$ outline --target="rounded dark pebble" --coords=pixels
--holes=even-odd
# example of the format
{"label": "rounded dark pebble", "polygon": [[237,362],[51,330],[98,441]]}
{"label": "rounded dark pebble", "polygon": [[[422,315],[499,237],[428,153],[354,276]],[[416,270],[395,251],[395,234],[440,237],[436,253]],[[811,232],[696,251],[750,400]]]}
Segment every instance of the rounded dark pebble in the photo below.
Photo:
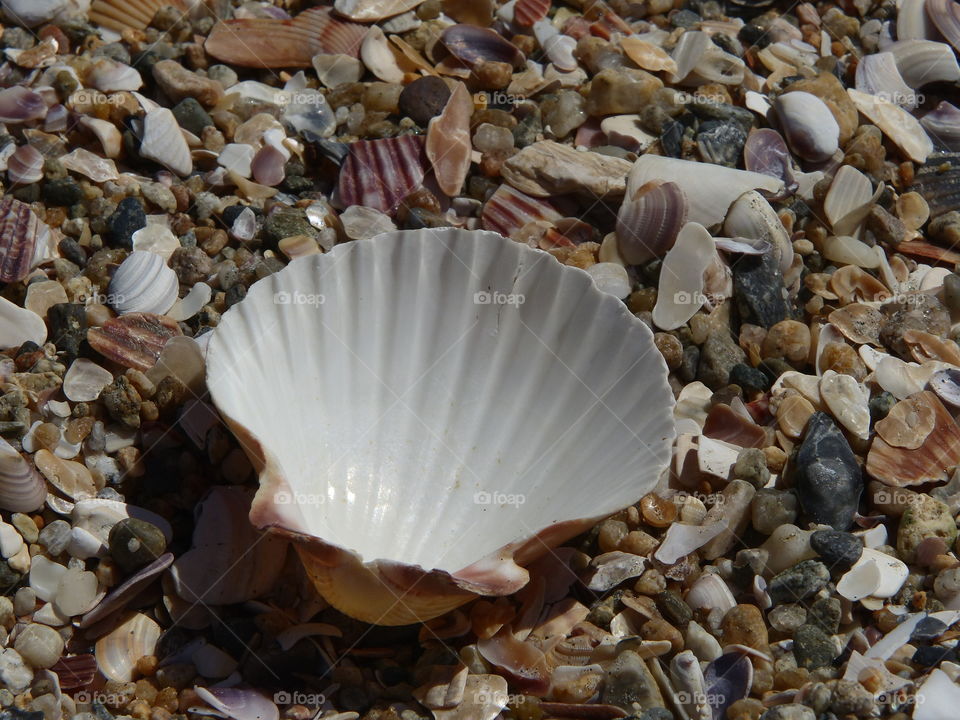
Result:
{"label": "rounded dark pebble", "polygon": [[897,401],[895,397],[889,392],[883,391],[869,400],[869,407],[871,419],[874,423],[885,418],[894,405]]}
{"label": "rounded dark pebble", "polygon": [[760,370],[743,363],[738,363],[731,368],[729,376],[731,383],[738,385],[746,391],[751,392],[765,392],[770,386],[770,381],[766,374]]}
{"label": "rounded dark pebble", "polygon": [[911,660],[914,664],[924,667],[934,667],[945,661],[952,661],[956,659],[956,649],[939,646],[925,646],[917,649]]}
{"label": "rounded dark pebble", "polygon": [[813,533],[810,538],[811,547],[831,570],[835,569],[846,570],[853,566],[861,557],[863,549],[863,543],[861,539],[849,532],[830,530],[818,530]]}
{"label": "rounded dark pebble", "polygon": [[794,634],[794,643],[793,652],[799,668],[815,669],[829,665],[835,657],[836,649],[832,638],[817,626],[806,624],[798,628]]}
{"label": "rounded dark pebble", "polygon": [[127,197],[120,201],[115,212],[107,220],[106,242],[111,247],[132,249],[132,236],[134,232],[146,226],[146,215],[142,204],[137,198]]}
{"label": "rounded dark pebble", "polygon": [[110,531],[108,540],[111,556],[118,565],[127,572],[132,572],[157,559],[166,549],[166,541],[162,532],[154,525],[148,522],[134,518],[125,518],[117,523]]}
{"label": "rounded dark pebble", "polygon": [[450,96],[451,92],[447,85],[441,78],[433,76],[425,76],[414,81],[407,85],[401,93],[398,102],[401,114],[411,119],[421,127],[426,127],[430,120],[442,112]]}
{"label": "rounded dark pebble", "polygon": [[59,206],[71,206],[81,201],[83,197],[83,192],[78,183],[71,178],[64,178],[60,179],[48,180],[45,184],[43,190],[43,195],[44,199],[48,205]]}

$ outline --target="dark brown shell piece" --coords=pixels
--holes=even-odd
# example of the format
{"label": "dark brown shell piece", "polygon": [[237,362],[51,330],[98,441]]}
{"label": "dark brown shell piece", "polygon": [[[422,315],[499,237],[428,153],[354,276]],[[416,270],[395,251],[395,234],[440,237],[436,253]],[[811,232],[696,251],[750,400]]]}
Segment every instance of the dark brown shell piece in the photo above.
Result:
{"label": "dark brown shell piece", "polygon": [[172,338],[183,334],[176,322],[169,317],[148,313],[130,313],[107,321],[102,327],[88,329],[87,339],[91,347],[105,357],[125,367],[134,368],[145,372],[155,365],[166,342]]}

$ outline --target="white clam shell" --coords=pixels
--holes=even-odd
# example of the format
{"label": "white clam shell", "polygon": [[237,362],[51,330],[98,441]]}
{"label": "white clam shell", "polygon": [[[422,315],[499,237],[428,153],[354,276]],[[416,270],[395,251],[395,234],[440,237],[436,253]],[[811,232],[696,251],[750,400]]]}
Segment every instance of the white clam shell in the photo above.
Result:
{"label": "white clam shell", "polygon": [[635,162],[629,173],[626,191],[626,198],[633,198],[640,187],[651,181],[675,182],[686,196],[689,206],[687,219],[709,228],[723,221],[732,203],[749,190],[763,190],[774,194],[782,192],[784,186],[782,180],[763,174],[734,169],[708,163],[696,162],[645,154]]}
{"label": "white clam shell", "polygon": [[100,672],[110,680],[121,682],[130,682],[133,678],[137,661],[142,657],[153,654],[161,633],[160,625],[142,613],[135,613],[109,633],[97,641],[94,652]]}
{"label": "white clam shell", "polygon": [[837,584],[837,593],[849,600],[855,601],[870,596],[881,598],[893,597],[900,589],[910,573],[907,566],[900,560],[877,550],[865,547],[860,558],[851,569],[841,577]]}
{"label": "white clam shell", "polygon": [[915,89],[932,82],[955,82],[960,79],[960,67],[953,49],[945,43],[919,39],[902,39],[885,49],[893,54],[899,73],[907,85]]}
{"label": "white clam shell", "polygon": [[[298,538],[297,549],[318,589],[332,604],[350,615],[383,625],[434,617],[481,594],[504,595],[528,582],[524,564],[649,491],[671,458],[673,399],[662,358],[653,348],[651,331],[618,300],[597,290],[587,273],[560,265],[539,252],[490,232],[444,229],[390,232],[371,239],[337,245],[327,254],[302,257],[252,287],[246,298],[225,314],[207,349],[207,382],[212,398],[260,472],[261,486],[249,516],[256,527],[274,527]],[[575,437],[587,428],[600,442],[588,452],[557,442],[560,437]],[[603,487],[582,483],[587,466]],[[543,381],[550,381],[556,392],[543,394]],[[540,420],[528,422],[533,406]],[[464,528],[473,528],[465,543]]]}
{"label": "white clam shell", "polygon": [[142,312],[163,314],[172,307],[178,296],[179,282],[176,273],[168,267],[161,256],[150,252],[134,250],[117,268],[109,284],[108,293],[110,304],[119,314]]}
{"label": "white clam shell", "polygon": [[149,223],[132,234],[133,251],[146,251],[162,257],[165,261],[169,259],[175,250],[181,247],[179,240],[167,226],[162,224]]}
{"label": "white clam shell", "polygon": [[854,235],[884,188],[881,183],[874,193],[872,182],[868,177],[851,165],[844,165],[838,170],[823,201],[824,212],[836,235]]}
{"label": "white clam shell", "polygon": [[793,258],[793,250],[788,233],[770,203],[757,190],[749,190],[743,194],[731,205],[724,222],[723,231],[732,238],[743,238],[754,241],[761,241],[769,243],[774,247],[781,272],[788,272]]}
{"label": "white clam shell", "polygon": [[99,57],[94,61],[87,77],[87,82],[97,89],[104,92],[125,91],[139,90],[143,83],[140,73],[134,68],[121,62],[105,57]]}
{"label": "white clam shell", "polygon": [[172,112],[165,108],[160,107],[147,112],[144,118],[143,138],[140,149],[140,155],[144,158],[154,161],[178,175],[185,176],[192,172],[193,162],[187,142]]}
{"label": "white clam shell", "polygon": [[837,373],[828,369],[821,378],[819,389],[822,400],[839,423],[856,436],[865,440],[869,438],[870,415],[868,402],[869,396],[867,390],[850,375]]}
{"label": "white clam shell", "polygon": [[856,72],[856,89],[865,92],[883,97],[905,109],[910,110],[916,107],[918,103],[918,96],[904,80],[896,64],[896,58],[890,51],[865,55],[858,64]]}
{"label": "white clam shell", "polygon": [[804,159],[815,162],[828,160],[839,147],[839,125],[827,105],[819,98],[813,94],[801,91],[783,93],[775,99],[773,104],[781,123],[785,138],[793,151]]}

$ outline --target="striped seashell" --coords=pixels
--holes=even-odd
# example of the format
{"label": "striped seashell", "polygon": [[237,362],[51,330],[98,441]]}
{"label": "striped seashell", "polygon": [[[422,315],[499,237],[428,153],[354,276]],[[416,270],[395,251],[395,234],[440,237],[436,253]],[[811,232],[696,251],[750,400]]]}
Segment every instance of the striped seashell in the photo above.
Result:
{"label": "striped seashell", "polygon": [[119,33],[128,28],[143,30],[149,25],[158,10],[166,6],[172,6],[185,12],[189,9],[187,5],[183,0],[140,0],[133,2],[126,0],[95,0],[90,7],[89,16],[90,21],[103,27]]}
{"label": "striped seashell", "polygon": [[322,53],[342,54],[358,58],[360,46],[367,31],[367,26],[333,17],[330,8],[312,8],[301,13],[291,20],[269,19],[238,19],[219,22],[212,29],[204,45],[206,52],[224,63],[256,68],[310,67],[313,56]]}
{"label": "striped seashell", "polygon": [[516,24],[522,27],[532,27],[534,23],[546,17],[551,5],[550,0],[518,0],[514,6],[514,20]]}
{"label": "striped seashell", "polygon": [[48,111],[47,105],[41,95],[25,87],[19,85],[0,90],[0,122],[14,124],[44,118]]}
{"label": "striped seashell", "polygon": [[953,0],[926,0],[925,9],[928,17],[944,37],[953,47],[956,51],[960,53],[960,4]]}
{"label": "striped seashell", "polygon": [[156,363],[166,342],[174,337],[181,336],[182,332],[176,322],[166,317],[148,313],[130,313],[107,321],[102,327],[90,328],[87,333],[87,339],[91,347],[105,357],[126,367],[147,371]]}
{"label": "striped seashell", "polygon": [[43,504],[46,497],[46,483],[31,465],[4,439],[0,437],[0,508],[13,512],[29,512],[39,509]]}
{"label": "striped seashell", "polygon": [[685,193],[677,183],[652,181],[638,188],[632,197],[622,204],[617,218],[616,232],[620,254],[628,264],[638,265],[655,258],[663,258],[673,246],[681,229],[686,225],[689,206]]}
{"label": "striped seashell", "polygon": [[408,135],[400,137],[356,142],[350,144],[349,153],[342,166],[336,191],[339,206],[344,208],[354,205],[361,205],[392,214],[408,194],[421,185],[425,174],[426,160],[424,150],[425,137]]}
{"label": "striped seashell", "polygon": [[161,633],[161,627],[146,615],[137,612],[128,618],[111,632],[98,640],[95,646],[95,655],[100,672],[108,679],[120,682],[130,682],[134,676],[136,663],[141,657],[153,654]]}
{"label": "striped seashell", "polygon": [[154,253],[135,249],[117,268],[109,284],[108,291],[112,307],[121,315],[136,312],[142,312],[162,314],[169,310],[177,299],[179,290],[179,283],[176,273],[166,265],[164,258]]}
{"label": "striped seashell", "polygon": [[145,115],[143,123],[143,136],[139,152],[141,157],[158,163],[174,173],[183,176],[189,175],[194,168],[189,148],[177,121],[172,112],[166,108],[156,108]]}
{"label": "striped seashell", "polygon": [[44,158],[42,153],[31,145],[21,145],[7,160],[7,172],[9,180],[15,184],[30,184],[39,181],[43,176],[43,168]]}
{"label": "striped seashell", "polygon": [[50,229],[32,210],[28,205],[6,194],[0,201],[0,282],[16,282],[24,279],[32,268],[47,256]]}
{"label": "striped seashell", "polygon": [[543,222],[553,224],[564,217],[555,204],[545,199],[531,197],[504,182],[487,201],[482,211],[481,222],[483,229],[494,231],[504,236],[513,238],[523,227],[532,222]]}
{"label": "striped seashell", "polygon": [[50,669],[58,678],[61,691],[66,691],[82,689],[88,686],[93,680],[97,672],[97,663],[93,654],[84,654],[60,658]]}

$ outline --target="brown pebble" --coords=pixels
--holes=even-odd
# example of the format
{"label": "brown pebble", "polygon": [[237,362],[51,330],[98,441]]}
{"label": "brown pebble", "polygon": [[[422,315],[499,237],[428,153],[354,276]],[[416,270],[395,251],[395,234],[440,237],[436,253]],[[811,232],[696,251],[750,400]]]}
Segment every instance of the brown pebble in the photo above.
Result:
{"label": "brown pebble", "polygon": [[652,526],[661,528],[670,526],[676,519],[677,511],[677,506],[672,500],[659,496],[654,493],[650,493],[642,498],[640,505],[641,514],[645,522]]}
{"label": "brown pebble", "polygon": [[760,609],[754,605],[740,604],[732,608],[725,614],[721,623],[722,645],[741,644],[759,650],[766,650],[769,644],[767,627]]}
{"label": "brown pebble", "polygon": [[655,618],[647,621],[640,629],[639,634],[643,639],[652,641],[663,640],[670,641],[673,652],[680,652],[684,646],[684,641],[681,632],[665,620],[659,618]]}
{"label": "brown pebble", "polygon": [[854,348],[842,342],[827,343],[820,357],[822,371],[833,370],[838,373],[851,375],[858,381],[864,380],[867,374],[867,369]]}
{"label": "brown pebble", "polygon": [[674,336],[668,333],[659,332],[655,334],[654,338],[656,346],[664,358],[668,368],[675,371],[682,364],[683,356],[683,347],[681,341]]}
{"label": "brown pebble", "polygon": [[626,523],[618,520],[607,519],[601,523],[598,534],[598,546],[602,552],[610,552],[618,549],[621,542],[628,535],[628,529]]}
{"label": "brown pebble", "polygon": [[764,358],[784,358],[792,363],[801,365],[806,362],[809,354],[811,342],[811,334],[808,326],[798,321],[790,320],[784,320],[772,326],[762,342],[762,350]]}

